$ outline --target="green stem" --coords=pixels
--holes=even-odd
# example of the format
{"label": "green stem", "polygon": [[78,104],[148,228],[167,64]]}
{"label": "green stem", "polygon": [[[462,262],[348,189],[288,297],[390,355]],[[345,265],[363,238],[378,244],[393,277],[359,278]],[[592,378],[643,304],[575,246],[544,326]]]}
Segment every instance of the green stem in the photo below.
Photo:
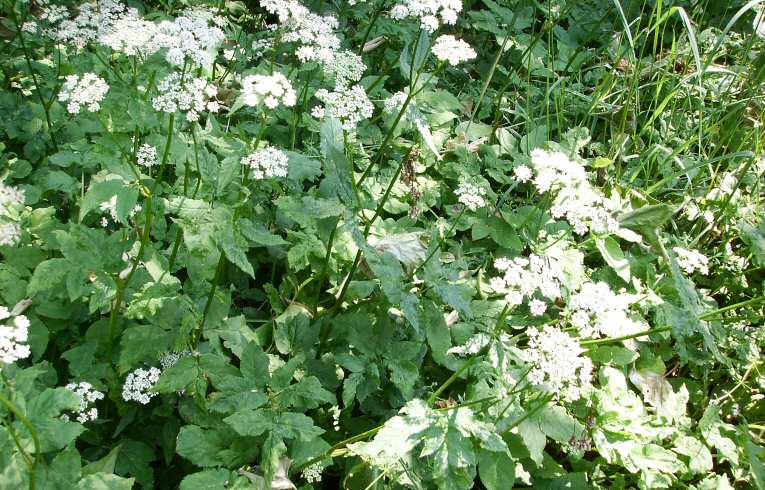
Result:
{"label": "green stem", "polygon": [[730,305],[707,312],[703,314],[698,317],[699,320],[705,320],[710,318],[721,314],[734,309],[759,303],[765,301],[765,294],[764,296],[760,296],[744,301]]}
{"label": "green stem", "polygon": [[507,427],[502,433],[503,436],[509,432],[521,423],[527,419],[531,417],[537,413],[549,403],[553,398],[554,394],[549,394],[542,397],[541,402],[532,409],[516,420]]}
{"label": "green stem", "polygon": [[589,345],[594,345],[617,342],[636,338],[655,333],[659,333],[671,330],[671,326],[664,326],[666,327],[661,327],[650,329],[632,334],[616,337],[609,337],[600,339],[596,339],[580,341],[580,345],[584,346]]}
{"label": "green stem", "polygon": [[32,67],[31,60],[26,43],[24,39],[22,26],[15,11],[14,5],[11,3],[9,10],[16,28],[26,63],[31,75],[34,86],[40,102],[44,110],[47,127],[52,144],[55,151],[58,151],[58,146],[52,129],[52,125],[49,108],[50,107],[45,101],[42,95],[36,73]]}
{"label": "green stem", "polygon": [[[29,477],[29,486],[30,490],[35,490],[36,486],[36,468],[39,463],[40,448],[40,444],[37,432],[34,426],[22,411],[10,400],[0,393],[0,403],[16,417],[25,427],[29,432],[31,436],[35,450],[34,458],[31,458],[21,445],[17,442],[18,447],[29,467],[30,476]],[[12,427],[11,432],[13,433]]]}
{"label": "green stem", "polygon": [[312,308],[314,316],[316,315],[321,293],[323,284],[328,270],[329,261],[330,261],[334,238],[337,230],[337,222],[330,233],[326,248],[327,248],[323,264],[317,280],[315,295]]}
{"label": "green stem", "polygon": [[130,271],[123,281],[117,278],[117,292],[111,307],[109,323],[109,332],[108,355],[111,362],[113,359],[113,350],[116,337],[117,324],[121,307],[124,300],[125,292],[131,281],[138,267],[150,239],[150,235],[154,217],[153,201],[159,184],[162,179],[163,175],[169,156],[173,138],[175,114],[171,114],[169,118],[168,127],[168,133],[160,167],[158,174],[147,197],[145,205],[145,222],[141,237],[140,247],[133,261]]}
{"label": "green stem", "polygon": [[[384,206],[388,199],[394,185],[397,182],[404,165],[414,147],[413,145],[406,157],[402,159],[381,200],[378,205],[372,218],[366,225],[364,231],[364,237],[367,238],[372,225],[382,212]],[[340,293],[336,301],[334,309],[339,308],[346,293],[351,280],[361,260],[362,250],[358,249],[353,263],[347,275]]]}
{"label": "green stem", "polygon": [[435,391],[431,395],[426,402],[430,406],[434,404],[440,394],[454,382],[458,379],[460,375],[468,369],[478,358],[478,356],[474,356],[468,360],[455,372]]}
{"label": "green stem", "polygon": [[377,20],[381,14],[385,4],[385,0],[381,0],[375,7],[375,11],[368,27],[366,30],[358,49],[358,55],[362,55],[364,47],[367,42],[373,28]]}
{"label": "green stem", "polygon": [[[439,238],[439,242],[429,254],[423,262],[414,269],[410,277],[412,277],[418,272],[425,267],[425,266],[440,249],[443,245],[445,238]],[[447,232],[442,236],[446,237],[450,235],[456,226],[459,220],[462,216],[466,208],[464,205]]]}

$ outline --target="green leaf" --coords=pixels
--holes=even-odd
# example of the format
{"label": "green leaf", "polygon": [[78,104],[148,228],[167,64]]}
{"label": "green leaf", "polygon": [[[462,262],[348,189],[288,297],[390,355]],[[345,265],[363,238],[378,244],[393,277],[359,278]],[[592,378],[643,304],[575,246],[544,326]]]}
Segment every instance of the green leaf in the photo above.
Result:
{"label": "green leaf", "polygon": [[674,441],[674,451],[688,457],[688,467],[693,473],[700,474],[706,474],[713,469],[713,460],[712,455],[708,448],[699,439],[688,436],[682,436]]}
{"label": "green leaf", "polygon": [[113,474],[101,473],[97,473],[86,476],[78,482],[78,490],[132,490],[135,480],[132,478],[123,478]]}
{"label": "green leaf", "polygon": [[321,163],[314,159],[293,151],[285,151],[289,159],[289,163],[288,178],[298,182],[302,182],[306,180],[313,181],[322,174],[321,167]]}
{"label": "green leaf", "polygon": [[117,459],[116,469],[117,473],[130,475],[136,478],[136,481],[146,488],[151,488],[154,483],[154,471],[150,463],[156,459],[152,448],[148,445],[142,442],[130,439],[123,439],[121,443],[122,447]]}
{"label": "green leaf", "polygon": [[286,245],[290,242],[285,241],[281,236],[271,233],[264,227],[253,224],[250,220],[244,219],[240,219],[237,224],[238,225],[238,229],[244,237],[258,245],[267,247],[272,246]]}
{"label": "green leaf", "polygon": [[88,190],[83,197],[80,207],[79,219],[80,221],[91,211],[97,208],[100,204],[110,200],[113,196],[118,196],[118,205],[121,198],[120,195],[122,192],[122,199],[128,198],[130,195],[125,182],[120,178],[112,178],[108,180],[102,180],[91,184]]}
{"label": "green leaf", "polygon": [[630,265],[619,245],[615,239],[609,236],[605,238],[596,238],[596,245],[602,256],[606,262],[624,282],[630,283],[631,278]]}
{"label": "green leaf", "polygon": [[52,258],[44,261],[37,265],[27,287],[27,295],[34,296],[39,293],[47,290],[57,288],[63,283],[64,279],[72,266],[69,260],[62,258]]}
{"label": "green leaf", "polygon": [[655,230],[661,228],[672,216],[675,212],[675,208],[666,204],[653,205],[645,206],[633,211],[621,214],[618,218],[620,225],[640,232],[642,228],[647,228]]}
{"label": "green leaf", "polygon": [[113,473],[114,471],[118,456],[122,447],[121,443],[112,449],[107,455],[98,460],[88,464],[82,468],[82,475],[89,475],[99,473]]}
{"label": "green leaf", "polygon": [[184,390],[199,376],[198,359],[193,356],[188,356],[182,358],[173,366],[163,371],[158,381],[154,386],[154,391],[161,393],[170,393]]}
{"label": "green leaf", "polygon": [[487,490],[503,490],[508,488],[512,488],[515,480],[515,463],[507,454],[500,452],[494,452],[480,449],[478,453],[478,470],[481,481]]}
{"label": "green leaf", "polygon": [[326,118],[321,126],[320,136],[322,153],[324,157],[324,165],[323,172],[325,176],[321,188],[336,196],[347,205],[351,206],[355,201],[353,186],[353,171],[345,153],[343,131],[340,121],[335,118]]}
{"label": "green leaf", "polygon": [[195,473],[185,476],[180,485],[180,490],[225,490],[228,482],[231,477],[231,471],[223,469],[211,469]]}

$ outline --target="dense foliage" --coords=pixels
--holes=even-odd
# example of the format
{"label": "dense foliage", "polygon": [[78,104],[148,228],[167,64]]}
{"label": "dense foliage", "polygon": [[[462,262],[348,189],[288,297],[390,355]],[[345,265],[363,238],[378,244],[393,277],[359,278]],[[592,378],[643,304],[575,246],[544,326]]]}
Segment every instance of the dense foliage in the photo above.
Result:
{"label": "dense foliage", "polygon": [[663,488],[723,489],[765,487],[765,378],[762,368],[765,262],[765,216],[762,203],[765,28],[758,1],[674,0],[251,0],[66,1],[3,0],[0,16],[0,462],[0,488],[360,489]]}

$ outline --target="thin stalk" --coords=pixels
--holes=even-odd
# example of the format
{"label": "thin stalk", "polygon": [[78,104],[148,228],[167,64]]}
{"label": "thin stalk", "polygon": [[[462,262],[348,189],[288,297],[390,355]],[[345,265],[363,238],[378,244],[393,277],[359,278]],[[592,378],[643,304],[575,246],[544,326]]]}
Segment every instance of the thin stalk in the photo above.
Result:
{"label": "thin stalk", "polygon": [[[0,393],[0,403],[9,411],[22,423],[29,432],[33,442],[35,453],[34,458],[31,458],[21,445],[17,443],[17,445],[29,467],[30,474],[29,477],[29,486],[30,490],[35,490],[36,486],[36,468],[39,463],[40,447],[40,441],[36,430],[34,426],[22,411],[10,400]],[[3,374],[5,380],[7,386],[7,380]]]}
{"label": "thin stalk", "polygon": [[435,391],[430,396],[427,401],[427,405],[432,406],[435,402],[440,394],[450,386],[454,382],[458,379],[460,375],[473,365],[478,358],[477,355],[468,360],[456,371]]}
{"label": "thin stalk", "polygon": [[467,207],[463,206],[447,232],[444,235],[444,239],[439,239],[439,243],[434,248],[425,259],[425,260],[414,269],[410,277],[413,277],[418,272],[424,268],[425,266],[432,258],[442,247],[446,237],[450,235],[456,226],[463,214],[466,208]]}
{"label": "thin stalk", "polygon": [[505,435],[521,423],[527,419],[531,417],[537,413],[549,403],[552,399],[554,395],[553,394],[549,394],[542,397],[542,401],[531,410],[527,412],[522,416],[509,425],[502,433],[501,435]]}
{"label": "thin stalk", "polygon": [[580,341],[580,345],[584,346],[589,345],[594,345],[610,343],[623,341],[640,337],[654,333],[658,333],[671,330],[671,326],[665,326],[646,330],[632,334],[616,337],[609,337],[605,338]]}
{"label": "thin stalk", "polygon": [[45,101],[42,94],[36,73],[31,64],[31,58],[24,38],[22,26],[15,11],[14,5],[11,5],[9,9],[11,16],[17,31],[17,35],[20,41],[26,64],[30,72],[34,86],[40,102],[44,110],[48,132],[55,151],[58,151],[58,147],[52,128],[49,106]]}
{"label": "thin stalk", "polygon": [[150,238],[150,234],[154,216],[153,201],[159,184],[162,179],[165,168],[168,160],[173,139],[175,114],[171,114],[169,118],[167,138],[158,174],[150,191],[147,197],[146,202],[145,222],[141,237],[140,247],[133,261],[130,271],[123,281],[117,278],[117,292],[111,307],[109,325],[109,332],[108,355],[110,361],[113,360],[113,349],[116,336],[117,324],[119,316],[119,312],[124,299],[125,292],[131,281],[141,260]]}
{"label": "thin stalk", "polygon": [[364,47],[367,42],[373,28],[377,20],[381,14],[383,10],[385,4],[385,0],[381,0],[375,7],[375,11],[368,27],[366,30],[358,49],[358,55],[362,55]]}
{"label": "thin stalk", "polygon": [[316,290],[312,307],[313,314],[316,315],[321,293],[323,284],[327,273],[334,239],[337,229],[337,222],[330,233],[327,243],[324,261],[319,275],[317,279]]}

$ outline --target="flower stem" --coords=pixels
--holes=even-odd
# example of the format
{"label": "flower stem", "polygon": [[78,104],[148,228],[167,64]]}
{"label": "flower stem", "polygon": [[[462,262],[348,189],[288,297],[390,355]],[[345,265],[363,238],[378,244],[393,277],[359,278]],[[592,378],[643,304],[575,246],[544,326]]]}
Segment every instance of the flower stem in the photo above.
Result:
{"label": "flower stem", "polygon": [[[36,430],[34,426],[22,411],[9,399],[0,392],[0,403],[20,421],[29,432],[33,442],[35,455],[33,459],[25,450],[17,439],[15,432],[9,423],[9,431],[29,468],[29,490],[35,490],[36,486],[36,468],[39,462],[40,454],[40,441]],[[10,386],[4,373],[2,376],[6,386]]]}
{"label": "flower stem", "polygon": [[146,199],[144,225],[140,238],[141,240],[139,249],[134,259],[131,267],[127,275],[124,280],[117,279],[117,292],[111,306],[109,325],[109,339],[107,352],[110,362],[113,361],[113,350],[117,332],[117,324],[121,307],[124,300],[125,292],[131,281],[138,267],[150,239],[150,235],[154,217],[153,201],[158,187],[162,179],[165,168],[168,160],[173,139],[175,114],[171,114],[168,123],[168,132],[165,146],[159,170],[151,189]]}

